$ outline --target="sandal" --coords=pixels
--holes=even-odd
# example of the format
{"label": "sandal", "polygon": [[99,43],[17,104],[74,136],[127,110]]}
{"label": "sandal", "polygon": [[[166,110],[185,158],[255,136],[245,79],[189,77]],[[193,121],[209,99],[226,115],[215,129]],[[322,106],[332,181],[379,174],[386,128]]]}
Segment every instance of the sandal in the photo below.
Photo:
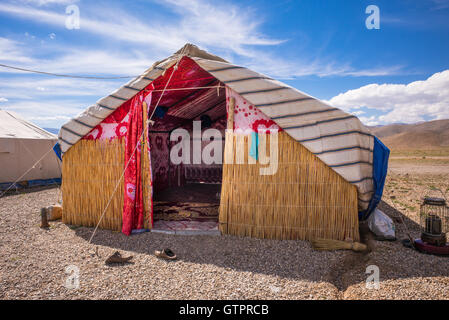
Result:
{"label": "sandal", "polygon": [[130,261],[133,257],[133,256],[126,257],[126,258],[121,256],[120,252],[116,251],[115,253],[108,258],[105,262],[107,265],[115,263],[126,263]]}
{"label": "sandal", "polygon": [[173,251],[169,249],[165,249],[161,251],[157,250],[153,253],[159,258],[161,258],[169,260],[174,260],[177,258]]}

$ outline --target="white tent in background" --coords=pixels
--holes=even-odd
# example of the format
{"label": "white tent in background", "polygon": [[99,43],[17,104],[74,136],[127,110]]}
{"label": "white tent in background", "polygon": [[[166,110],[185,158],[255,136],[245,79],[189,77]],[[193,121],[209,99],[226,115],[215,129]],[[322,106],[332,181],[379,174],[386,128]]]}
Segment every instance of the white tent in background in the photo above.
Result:
{"label": "white tent in background", "polygon": [[[16,113],[4,110],[0,110],[0,184],[16,182],[30,182],[32,185],[36,180],[43,183],[47,180],[61,178],[60,164],[58,158],[55,153],[51,150],[57,141],[57,136],[50,133],[22,118]],[[31,167],[36,164],[34,168]]]}

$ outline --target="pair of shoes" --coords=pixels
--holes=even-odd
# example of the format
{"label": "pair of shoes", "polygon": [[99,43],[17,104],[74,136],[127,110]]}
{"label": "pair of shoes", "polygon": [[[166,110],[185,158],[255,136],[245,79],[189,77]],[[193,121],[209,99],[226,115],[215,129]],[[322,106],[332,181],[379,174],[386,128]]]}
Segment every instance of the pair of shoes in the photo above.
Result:
{"label": "pair of shoes", "polygon": [[133,257],[133,256],[126,257],[126,258],[121,256],[121,255],[117,250],[115,253],[108,258],[105,262],[105,264],[122,263],[126,263],[130,261]]}
{"label": "pair of shoes", "polygon": [[158,257],[161,258],[169,260],[175,260],[177,258],[175,254],[169,249],[165,249],[161,251],[157,250],[156,250],[154,254]]}

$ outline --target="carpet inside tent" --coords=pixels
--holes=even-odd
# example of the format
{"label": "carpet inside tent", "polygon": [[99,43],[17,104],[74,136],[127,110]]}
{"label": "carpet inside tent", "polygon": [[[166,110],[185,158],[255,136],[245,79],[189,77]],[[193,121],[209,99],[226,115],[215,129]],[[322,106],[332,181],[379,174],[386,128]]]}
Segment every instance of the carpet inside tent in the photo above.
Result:
{"label": "carpet inside tent", "polygon": [[154,197],[154,225],[153,230],[174,231],[218,231],[218,221],[221,184],[193,183],[178,187],[173,187],[155,192]]}

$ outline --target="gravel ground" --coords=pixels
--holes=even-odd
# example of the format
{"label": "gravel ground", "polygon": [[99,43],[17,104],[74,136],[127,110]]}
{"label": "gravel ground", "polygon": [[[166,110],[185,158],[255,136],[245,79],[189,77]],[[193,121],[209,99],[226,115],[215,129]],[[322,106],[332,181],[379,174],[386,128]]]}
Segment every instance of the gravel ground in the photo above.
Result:
{"label": "gravel ground", "polygon": [[[93,228],[73,228],[58,222],[51,222],[51,228],[47,230],[39,229],[39,208],[56,202],[59,194],[56,188],[8,196],[0,199],[0,299],[7,299],[449,299],[449,258],[424,255],[403,247],[399,242],[384,242],[370,241],[374,250],[366,255],[347,251],[327,252],[317,252],[312,250],[308,242],[263,240],[225,236],[182,236],[147,233],[128,237],[116,232],[99,230],[95,236],[92,244],[87,243]],[[366,267],[373,264],[380,267],[380,290],[365,289]],[[124,256],[133,255],[133,263],[112,267],[104,265],[104,259],[118,249]],[[65,271],[71,264],[79,269],[79,289],[66,289],[65,284],[68,275]],[[169,262],[160,260],[153,255],[155,249],[170,247],[178,256],[179,260]],[[381,207],[389,214],[397,214],[385,202]],[[400,239],[404,237],[403,226],[398,225]],[[96,246],[100,257],[94,254]]]}

